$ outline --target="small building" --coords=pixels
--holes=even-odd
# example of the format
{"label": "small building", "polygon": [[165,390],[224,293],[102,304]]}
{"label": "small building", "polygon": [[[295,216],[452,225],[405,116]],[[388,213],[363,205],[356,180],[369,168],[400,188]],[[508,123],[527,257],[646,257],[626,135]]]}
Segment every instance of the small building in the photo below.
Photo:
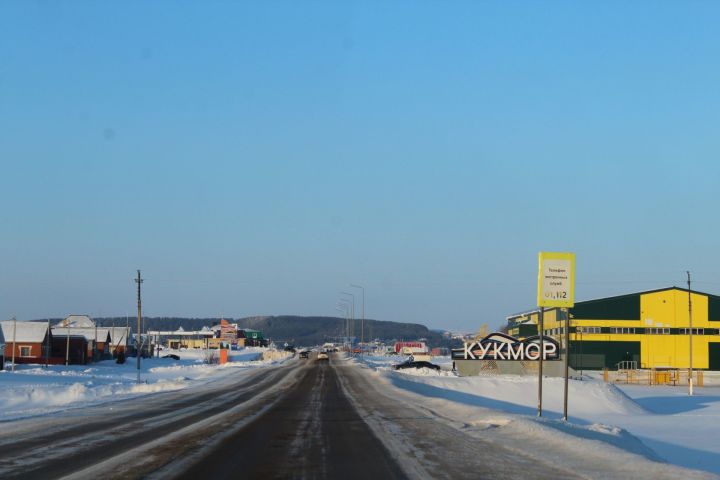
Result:
{"label": "small building", "polygon": [[[544,311],[544,334],[553,337],[559,342],[564,342],[565,322],[569,314],[570,366],[575,369],[586,369],[616,368],[620,365],[631,365],[640,368],[688,368],[690,364],[690,304],[692,308],[692,347],[693,369],[720,370],[720,296],[674,287],[579,302],[572,309],[550,308]],[[538,334],[539,310],[532,310],[507,317],[508,333],[514,337],[523,338]]]}
{"label": "small building", "polygon": [[83,363],[92,360],[98,361],[99,360],[109,358],[117,354],[117,349],[114,347],[112,338],[114,333],[118,341],[129,332],[129,328],[125,327],[99,327],[94,320],[86,315],[70,315],[52,327],[52,333],[57,338],[64,338],[68,336],[83,336],[86,341],[86,351],[83,359]]}
{"label": "small building", "polygon": [[82,335],[74,335],[64,335],[56,337],[52,336],[51,353],[49,363],[54,364],[85,365],[92,360],[92,349],[86,337]]}
{"label": "small building", "polygon": [[265,347],[269,344],[266,339],[264,339],[262,332],[257,330],[245,328],[246,329],[241,329],[238,333],[238,338],[245,338],[244,342],[245,346],[254,346]]}
{"label": "small building", "polygon": [[207,348],[208,340],[214,338],[215,333],[205,325],[201,330],[195,331],[187,331],[180,327],[176,330],[172,331],[148,331],[147,335],[153,339],[154,344],[159,345],[164,345],[168,348],[173,349],[182,349],[186,348],[197,349]]}
{"label": "small building", "polygon": [[52,335],[48,329],[48,323],[42,322],[18,321],[11,320],[0,322],[0,326],[5,339],[4,356],[7,361],[13,358],[13,352],[16,363],[45,363],[46,359],[49,355],[48,346],[52,341]]}
{"label": "small building", "polygon": [[110,345],[109,352],[115,357],[119,352],[127,353],[131,336],[131,329],[128,327],[111,327],[102,327],[107,329],[110,335]]}

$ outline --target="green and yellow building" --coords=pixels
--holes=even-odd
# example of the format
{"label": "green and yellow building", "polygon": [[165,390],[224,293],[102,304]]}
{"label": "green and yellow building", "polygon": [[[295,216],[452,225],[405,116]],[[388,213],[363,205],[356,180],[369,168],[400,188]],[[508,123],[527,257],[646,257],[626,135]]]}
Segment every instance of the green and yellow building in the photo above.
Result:
{"label": "green and yellow building", "polygon": [[[563,343],[566,317],[570,317],[570,367],[577,369],[617,368],[621,362],[630,362],[638,368],[689,368],[690,346],[690,305],[692,313],[692,355],[693,369],[720,370],[720,296],[674,287],[642,292],[575,303],[573,309],[549,308],[544,311],[544,333]],[[539,310],[533,310],[508,317],[508,334],[521,338],[538,334]]]}

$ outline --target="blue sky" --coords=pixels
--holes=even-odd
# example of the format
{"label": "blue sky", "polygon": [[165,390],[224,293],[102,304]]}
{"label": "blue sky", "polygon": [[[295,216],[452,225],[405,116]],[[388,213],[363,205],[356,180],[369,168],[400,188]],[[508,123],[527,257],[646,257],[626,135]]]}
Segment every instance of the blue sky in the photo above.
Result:
{"label": "blue sky", "polygon": [[0,317],[26,319],[82,313],[98,316],[134,314],[134,270],[143,269],[145,314],[155,316],[334,315],[338,293],[352,283],[365,285],[368,318],[419,322],[435,328],[475,330],[483,323],[498,327],[507,315],[534,306],[538,251],[571,251],[577,253],[577,300],[683,284],[686,270],[692,270],[697,289],[720,294],[717,221],[720,137],[720,3],[707,2],[284,2],[3,2],[0,6],[0,257]]}

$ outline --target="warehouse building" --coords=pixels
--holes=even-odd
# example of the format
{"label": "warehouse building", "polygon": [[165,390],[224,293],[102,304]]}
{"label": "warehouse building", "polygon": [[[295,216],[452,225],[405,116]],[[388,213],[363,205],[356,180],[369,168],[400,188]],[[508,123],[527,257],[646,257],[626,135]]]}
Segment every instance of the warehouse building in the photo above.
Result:
{"label": "warehouse building", "polygon": [[[720,370],[720,296],[674,287],[661,289],[580,302],[576,302],[574,307],[569,309],[553,308],[546,309],[544,315],[544,334],[551,336],[559,342],[564,342],[565,321],[569,314],[570,351],[569,360],[570,366],[575,369],[628,368],[688,368],[690,359],[690,305],[692,309],[692,356],[694,369]],[[539,310],[532,310],[507,317],[509,335],[522,338],[538,334]]]}

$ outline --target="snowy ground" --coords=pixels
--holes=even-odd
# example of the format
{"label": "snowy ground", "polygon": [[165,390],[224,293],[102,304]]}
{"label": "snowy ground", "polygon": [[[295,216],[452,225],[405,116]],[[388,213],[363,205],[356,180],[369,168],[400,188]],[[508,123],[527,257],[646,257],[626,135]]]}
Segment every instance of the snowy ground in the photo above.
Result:
{"label": "snowy ground", "polygon": [[431,408],[438,408],[438,399],[451,401],[442,403],[442,413],[461,415],[466,419],[476,417],[480,423],[491,417],[494,425],[523,424],[524,428],[547,427],[581,437],[604,442],[655,460],[663,460],[673,464],[720,474],[720,430],[717,425],[720,418],[720,387],[695,388],[695,396],[689,397],[685,388],[677,387],[624,385],[620,386],[606,384],[600,379],[570,382],[569,395],[569,425],[561,422],[563,406],[563,378],[545,378],[543,384],[544,419],[536,420],[537,398],[537,378],[506,375],[487,377],[458,377],[451,370],[450,358],[437,358],[433,361],[444,368],[439,372],[425,369],[396,371],[391,367],[403,359],[396,357],[369,357],[355,359],[375,369],[380,380],[408,392],[419,394],[416,400],[426,401]]}
{"label": "snowy ground", "polygon": [[15,373],[10,371],[11,365],[6,364],[6,370],[0,372],[0,420],[10,420],[56,412],[67,408],[120,400],[156,392],[182,389],[201,384],[224,376],[242,374],[243,370],[266,366],[277,362],[259,360],[264,349],[252,348],[229,352],[229,362],[223,365],[206,364],[204,350],[164,350],[161,355],[174,354],[179,356],[180,360],[165,358],[141,359],[141,383],[137,383],[137,366],[135,358],[128,358],[125,364],[119,365],[110,360],[87,365],[50,366],[46,369],[40,366],[17,364]]}

